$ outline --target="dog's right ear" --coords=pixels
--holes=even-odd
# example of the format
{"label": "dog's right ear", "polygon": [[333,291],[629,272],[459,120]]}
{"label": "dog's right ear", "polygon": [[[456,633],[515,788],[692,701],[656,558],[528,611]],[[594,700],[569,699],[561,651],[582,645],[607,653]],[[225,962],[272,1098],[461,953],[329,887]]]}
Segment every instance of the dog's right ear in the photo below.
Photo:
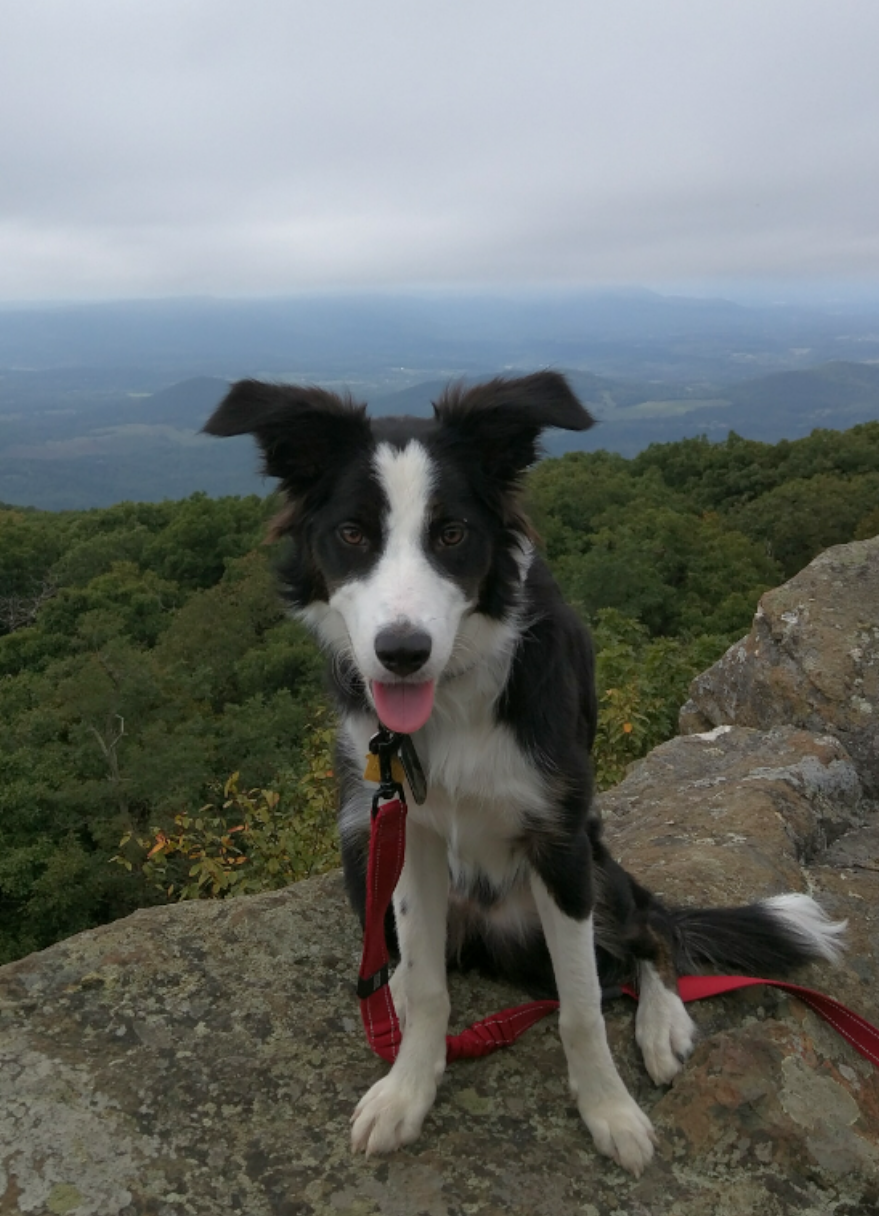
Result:
{"label": "dog's right ear", "polygon": [[280,479],[289,494],[296,499],[304,494],[323,476],[372,444],[372,435],[364,406],[316,387],[273,384],[252,380],[236,382],[203,427],[204,433],[224,437],[253,434],[262,448],[265,473]]}

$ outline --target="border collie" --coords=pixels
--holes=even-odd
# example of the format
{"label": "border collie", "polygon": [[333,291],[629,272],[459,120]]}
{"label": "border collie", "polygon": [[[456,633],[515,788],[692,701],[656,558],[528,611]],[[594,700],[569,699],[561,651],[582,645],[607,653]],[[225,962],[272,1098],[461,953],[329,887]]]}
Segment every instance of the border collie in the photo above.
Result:
{"label": "border collie", "polygon": [[597,713],[592,642],[540,558],[521,502],[522,476],[537,459],[543,428],[583,431],[594,422],[560,374],[543,373],[447,390],[434,407],[435,418],[367,418],[365,407],[321,389],[242,381],[233,386],[204,428],[215,436],[253,434],[262,448],[266,473],[280,480],[286,503],[273,532],[290,540],[283,574],[286,597],[329,652],[339,715],[340,826],[346,886],[362,921],[373,785],[361,775],[376,722],[412,738],[428,784],[425,804],[409,806],[405,865],[393,900],[400,961],[390,982],[404,1037],[394,1066],[363,1096],[352,1117],[353,1149],[386,1153],[417,1138],[444,1070],[448,1019],[447,965],[475,966],[560,999],[559,1024],[573,1096],[598,1149],[638,1176],[652,1157],[655,1137],[650,1122],[626,1090],[609,1052],[601,1009],[601,985],[633,980],[640,992],[635,1031],[648,1073],[658,1085],[672,1081],[693,1046],[695,1027],[677,993],[676,973],[706,968],[775,974],[814,957],[835,960],[841,931],[806,894],[786,894],[737,909],[668,909],[612,860],[592,800],[590,753]]}

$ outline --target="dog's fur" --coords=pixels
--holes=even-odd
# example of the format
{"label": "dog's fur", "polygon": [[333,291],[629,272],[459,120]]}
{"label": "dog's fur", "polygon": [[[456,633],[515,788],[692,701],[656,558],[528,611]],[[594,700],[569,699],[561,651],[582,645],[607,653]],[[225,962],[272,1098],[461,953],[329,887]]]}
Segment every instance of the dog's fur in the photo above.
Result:
{"label": "dog's fur", "polygon": [[560,1030],[577,1105],[599,1148],[638,1175],[653,1154],[653,1129],[621,1081],[608,1049],[601,1009],[601,985],[633,979],[641,990],[635,1031],[648,1072],[657,1084],[671,1082],[694,1043],[694,1026],[676,992],[676,973],[702,968],[778,973],[813,957],[836,958],[840,931],[806,895],[781,895],[740,909],[667,909],[610,858],[593,805],[589,754],[597,717],[591,641],[538,555],[520,500],[522,474],[537,459],[539,434],[548,426],[582,431],[593,422],[562,376],[549,372],[447,391],[435,406],[435,419],[366,418],[365,408],[320,389],[239,382],[204,428],[215,436],[253,433],[263,449],[266,472],[280,479],[287,504],[274,530],[290,538],[284,594],[331,654],[333,685],[340,713],[341,840],[348,892],[362,921],[372,787],[362,776],[368,741],[376,729],[375,687],[436,683],[432,713],[412,736],[429,784],[425,805],[410,804],[406,861],[393,903],[400,958],[391,986],[404,1031],[400,1053],[389,1073],[369,1090],[353,1114],[353,1148],[383,1153],[416,1139],[444,1069],[448,1016],[446,964],[474,965],[560,999]]}

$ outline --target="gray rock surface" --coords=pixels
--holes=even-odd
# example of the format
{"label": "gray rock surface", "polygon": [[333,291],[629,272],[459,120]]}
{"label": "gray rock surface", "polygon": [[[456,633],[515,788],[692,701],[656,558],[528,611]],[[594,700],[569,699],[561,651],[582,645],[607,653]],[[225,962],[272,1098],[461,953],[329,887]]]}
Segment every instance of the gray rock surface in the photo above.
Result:
{"label": "gray rock surface", "polygon": [[[418,1143],[390,1158],[365,1160],[348,1152],[348,1117],[359,1096],[386,1068],[367,1050],[353,989],[360,943],[337,873],[276,893],[215,903],[191,903],[143,911],[0,969],[0,1216],[53,1213],[80,1216],[422,1216],[707,1216],[867,1216],[879,1212],[879,1072],[801,1002],[763,986],[691,1007],[701,1038],[694,1055],[671,1088],[653,1088],[633,1046],[633,1005],[619,1001],[608,1008],[609,1037],[624,1078],[655,1122],[660,1138],[656,1161],[639,1181],[597,1155],[568,1095],[555,1017],[541,1024],[505,1053],[451,1066]],[[832,734],[773,722],[760,729],[738,725],[677,738],[654,751],[601,801],[613,850],[640,880],[676,903],[732,903],[789,890],[812,891],[833,916],[850,919],[849,950],[841,967],[814,966],[797,981],[829,992],[879,1023],[879,827],[862,789],[865,765]],[[453,1019],[456,1027],[523,999],[523,994],[471,975],[452,980]]]}
{"label": "gray rock surface", "polygon": [[750,634],[730,649],[715,665],[692,682],[689,700],[681,712],[681,733],[703,731],[724,723],[764,728],[786,723],[837,735],[853,757],[868,794],[879,799],[879,541],[878,537],[828,549],[786,584],[765,594],[761,599]]}

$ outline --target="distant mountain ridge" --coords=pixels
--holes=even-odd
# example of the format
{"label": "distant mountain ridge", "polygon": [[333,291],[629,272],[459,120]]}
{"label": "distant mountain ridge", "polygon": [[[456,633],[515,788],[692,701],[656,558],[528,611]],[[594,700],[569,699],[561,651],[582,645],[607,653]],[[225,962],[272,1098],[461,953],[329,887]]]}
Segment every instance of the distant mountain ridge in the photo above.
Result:
{"label": "distant mountain ridge", "polygon": [[[221,445],[198,432],[228,388],[228,380],[215,376],[188,377],[151,392],[123,390],[125,371],[96,374],[54,370],[0,374],[0,501],[59,510],[103,506],[125,499],[148,501],[183,497],[198,489],[213,495],[266,493],[271,484],[258,475],[258,459],[248,436]],[[768,442],[801,437],[816,427],[842,429],[879,417],[879,364],[834,360],[809,369],[781,372],[725,384],[698,379],[687,381],[651,381],[608,377],[575,368],[567,373],[575,390],[599,422],[585,434],[549,433],[546,444],[549,454],[606,448],[631,457],[652,442],[668,442],[699,433],[721,440],[731,431]],[[436,377],[390,392],[356,382],[351,385],[354,398],[367,401],[372,413],[427,415],[449,380]],[[472,382],[494,373],[476,371],[465,378]],[[517,368],[505,368],[501,374],[517,375]],[[344,378],[328,386],[345,389]]]}
{"label": "distant mountain ridge", "polygon": [[879,365],[836,360],[805,370],[773,373],[750,381],[741,382],[729,388],[727,394],[734,404],[763,408],[767,407],[806,410],[848,410],[862,406],[870,409],[879,394]]}
{"label": "distant mountain ridge", "polygon": [[[601,376],[580,370],[566,372],[582,401],[588,405],[623,410],[650,402],[691,402],[694,410],[701,401],[759,410],[774,409],[815,411],[865,409],[872,410],[879,400],[879,365],[836,360],[808,369],[776,373],[724,385],[708,382],[649,382]],[[437,379],[421,383],[393,393],[374,398],[377,411],[393,414],[427,412],[429,404],[440,396],[448,382]],[[466,377],[468,383],[484,377]]]}
{"label": "distant mountain ridge", "polygon": [[143,414],[143,420],[155,424],[185,425],[198,430],[229,389],[229,381],[216,377],[199,376],[175,383],[142,399],[137,412]]}
{"label": "distant mountain ridge", "polygon": [[195,375],[289,374],[337,379],[403,367],[421,369],[426,380],[453,372],[477,374],[480,369],[548,365],[588,368],[599,375],[672,379],[742,379],[761,371],[782,371],[840,358],[879,359],[879,300],[806,307],[792,304],[746,305],[725,300],[665,295],[642,289],[483,294],[325,295],[268,300],[179,299],[0,308],[0,367],[39,369],[137,367],[162,371],[166,383]]}

